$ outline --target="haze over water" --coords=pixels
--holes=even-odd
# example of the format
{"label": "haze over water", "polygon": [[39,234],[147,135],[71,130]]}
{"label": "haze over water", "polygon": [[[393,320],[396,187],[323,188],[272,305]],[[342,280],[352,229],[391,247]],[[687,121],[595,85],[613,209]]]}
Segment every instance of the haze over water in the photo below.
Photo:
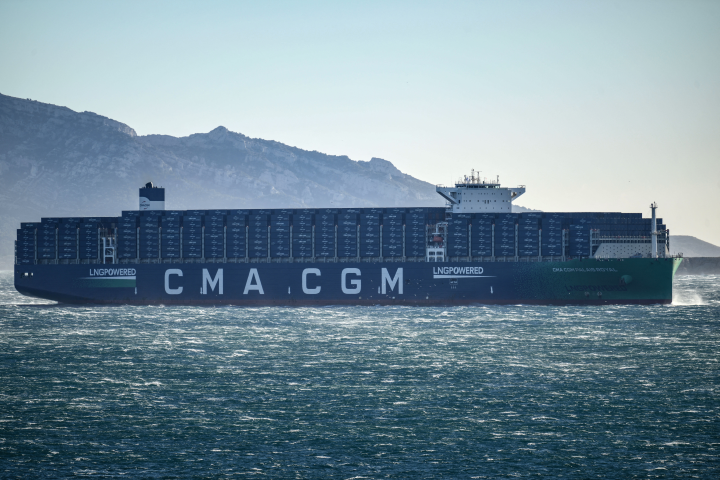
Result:
{"label": "haze over water", "polygon": [[10,272],[1,272],[0,285],[0,476],[13,478],[86,476],[148,478],[188,477],[343,478],[717,478],[720,474],[720,400],[718,396],[720,331],[720,276],[677,277],[675,302],[672,306],[390,308],[386,307],[270,308],[70,307],[47,304],[16,294]]}

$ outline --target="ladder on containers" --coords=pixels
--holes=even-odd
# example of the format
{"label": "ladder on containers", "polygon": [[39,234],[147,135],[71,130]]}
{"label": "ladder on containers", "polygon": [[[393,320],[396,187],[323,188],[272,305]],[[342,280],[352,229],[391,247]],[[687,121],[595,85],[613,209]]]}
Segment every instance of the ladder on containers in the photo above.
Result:
{"label": "ladder on containers", "polygon": [[116,243],[115,238],[108,236],[102,236],[102,264],[116,264]]}
{"label": "ladder on containers", "polygon": [[429,225],[427,229],[426,256],[426,262],[444,262],[446,257],[446,240],[447,236],[448,222],[440,222],[435,225]]}

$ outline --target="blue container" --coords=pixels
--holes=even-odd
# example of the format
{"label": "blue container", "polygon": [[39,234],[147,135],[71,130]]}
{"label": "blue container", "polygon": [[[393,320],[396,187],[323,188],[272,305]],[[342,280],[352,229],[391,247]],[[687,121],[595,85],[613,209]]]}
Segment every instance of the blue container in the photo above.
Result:
{"label": "blue container", "polygon": [[157,248],[148,248],[140,247],[140,258],[158,258],[159,256],[159,249]]}
{"label": "blue container", "polygon": [[465,245],[465,247],[461,246],[449,246],[447,252],[448,252],[448,256],[454,257],[459,256],[468,256],[468,249]]}
{"label": "blue container", "polygon": [[200,258],[203,256],[199,247],[186,247],[184,244],[183,247],[182,254],[183,258]]}
{"label": "blue container", "polygon": [[360,216],[360,224],[363,225],[379,225],[380,223],[380,217],[379,215],[371,214],[363,214],[361,215]]}
{"label": "blue container", "polygon": [[267,247],[259,246],[251,246],[250,251],[249,257],[256,258],[265,258],[268,256]]}
{"label": "blue container", "polygon": [[247,223],[244,218],[242,219],[235,218],[231,218],[230,220],[229,218],[227,224],[228,228],[235,227],[239,227],[244,228],[248,224]]}

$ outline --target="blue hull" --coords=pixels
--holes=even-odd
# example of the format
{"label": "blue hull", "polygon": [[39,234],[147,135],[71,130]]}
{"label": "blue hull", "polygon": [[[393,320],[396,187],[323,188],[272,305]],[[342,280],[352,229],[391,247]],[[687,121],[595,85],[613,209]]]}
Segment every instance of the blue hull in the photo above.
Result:
{"label": "blue hull", "polygon": [[73,304],[182,305],[296,306],[313,305],[450,305],[473,304],[664,304],[672,302],[672,278],[679,263],[679,259],[624,259],[600,261],[592,260],[558,262],[453,262],[436,263],[414,262],[294,263],[178,263],[101,265],[97,264],[15,265],[15,287],[21,294]]}

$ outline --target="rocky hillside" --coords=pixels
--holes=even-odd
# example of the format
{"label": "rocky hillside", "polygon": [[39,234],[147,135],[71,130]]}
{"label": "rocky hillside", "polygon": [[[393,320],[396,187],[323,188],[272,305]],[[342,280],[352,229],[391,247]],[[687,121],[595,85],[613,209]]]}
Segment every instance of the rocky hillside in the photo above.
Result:
{"label": "rocky hillside", "polygon": [[692,236],[678,235],[673,235],[670,239],[670,249],[672,254],[676,255],[681,253],[686,257],[720,257],[720,247]]}
{"label": "rocky hillside", "polygon": [[679,275],[720,275],[720,257],[685,257],[679,267],[676,274]]}
{"label": "rocky hillside", "polygon": [[0,268],[11,268],[15,233],[21,221],[38,221],[40,217],[61,216],[116,216],[121,210],[138,209],[138,187],[149,181],[166,188],[166,209],[317,207],[443,206],[432,185],[402,173],[386,160],[374,158],[369,161],[354,161],[345,156],[333,156],[288,146],[278,142],[250,138],[220,126],[210,132],[179,138],[158,135],[140,136],[129,126],[90,112],[79,113],[63,107],[0,95]]}

